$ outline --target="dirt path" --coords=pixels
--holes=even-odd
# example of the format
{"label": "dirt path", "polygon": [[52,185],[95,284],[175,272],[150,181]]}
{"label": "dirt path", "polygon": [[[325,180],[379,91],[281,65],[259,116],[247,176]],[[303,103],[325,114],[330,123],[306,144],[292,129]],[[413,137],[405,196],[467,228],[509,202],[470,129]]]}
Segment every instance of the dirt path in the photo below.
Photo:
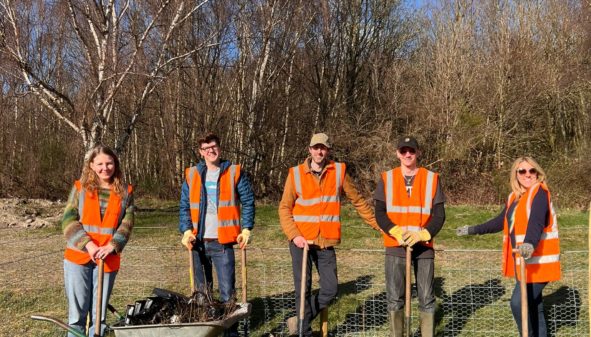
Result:
{"label": "dirt path", "polygon": [[40,199],[26,199],[12,198],[10,199],[0,199],[0,228],[40,228],[58,226],[61,218],[65,203],[60,201],[52,201]]}

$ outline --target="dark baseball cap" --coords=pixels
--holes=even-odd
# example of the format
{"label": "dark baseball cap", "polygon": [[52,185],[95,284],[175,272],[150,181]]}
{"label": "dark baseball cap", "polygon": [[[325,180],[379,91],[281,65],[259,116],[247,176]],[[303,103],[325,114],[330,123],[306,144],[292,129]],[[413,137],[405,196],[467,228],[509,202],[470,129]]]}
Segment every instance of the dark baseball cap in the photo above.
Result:
{"label": "dark baseball cap", "polygon": [[397,144],[397,149],[400,149],[404,147],[408,147],[417,150],[419,149],[419,145],[417,140],[413,137],[407,136],[403,136],[405,137],[400,138]]}

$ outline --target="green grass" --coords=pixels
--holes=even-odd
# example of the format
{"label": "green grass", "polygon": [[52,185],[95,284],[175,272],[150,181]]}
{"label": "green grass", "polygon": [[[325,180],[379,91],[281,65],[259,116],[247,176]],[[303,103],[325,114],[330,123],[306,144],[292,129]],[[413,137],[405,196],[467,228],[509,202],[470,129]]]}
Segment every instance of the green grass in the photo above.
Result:
{"label": "green grass", "polygon": [[[0,328],[0,336],[23,335],[48,336],[55,335],[57,330],[27,318],[32,310],[64,318],[66,304],[59,278],[61,271],[61,250],[48,259],[42,256],[43,252],[60,250],[63,243],[59,227],[36,230],[21,231],[0,238],[0,243],[9,242],[4,258],[0,263],[10,261],[24,261],[3,266],[8,269],[0,277],[0,317],[10,317],[11,324]],[[135,228],[125,258],[126,265],[116,286],[116,295],[111,301],[121,311],[131,298],[140,298],[152,288],[157,280],[165,288],[188,293],[188,282],[180,281],[174,271],[186,264],[185,253],[180,246],[180,234],[178,230],[178,201],[137,200],[138,209]],[[348,314],[359,308],[360,300],[373,296],[378,289],[369,289],[359,293],[354,292],[356,278],[374,272],[373,282],[383,283],[383,256],[378,252],[383,249],[381,235],[363,223],[351,205],[345,205],[342,211],[343,224],[342,241],[338,251],[339,271],[339,280],[344,289],[339,298],[336,309],[330,312],[330,322],[344,322]],[[294,291],[289,285],[272,290],[263,288],[276,285],[273,280],[261,280],[262,275],[268,278],[290,275],[289,258],[284,251],[269,254],[268,248],[287,248],[287,241],[279,224],[276,205],[258,205],[249,258],[249,297],[260,302],[262,298],[276,292]],[[498,214],[503,206],[477,206],[455,205],[446,207],[446,223],[435,239],[437,249],[449,250],[460,249],[501,249],[502,233],[479,236],[457,237],[454,232],[457,227],[482,223]],[[586,212],[575,210],[558,210],[559,227],[562,251],[587,251],[588,219]],[[436,265],[439,275],[447,278],[447,291],[453,291],[455,287],[465,285],[467,281],[452,278],[455,268],[464,269],[460,253],[445,253]],[[252,315],[262,315],[258,319],[263,321],[252,335],[258,336],[281,323],[283,316],[276,314],[265,321],[266,314],[259,309]],[[573,258],[572,254],[565,257],[565,267],[586,274],[587,261]],[[508,307],[502,306],[501,313],[509,335],[515,335]],[[585,286],[573,285],[582,290],[582,304],[587,302],[586,279]],[[375,249],[378,253],[365,254],[350,249]],[[500,278],[500,260],[492,262],[498,265],[498,273],[493,271],[493,277]],[[492,307],[483,307],[480,311],[485,314],[492,310],[499,310]],[[571,328],[563,327],[559,335],[568,334]],[[586,319],[586,307],[582,308],[581,319]],[[484,282],[489,275],[483,275],[476,283]],[[478,322],[470,320],[466,328]],[[30,250],[31,242],[36,246],[34,251]],[[41,255],[41,258],[31,259],[32,255]],[[163,247],[163,250],[155,250],[150,247]]]}

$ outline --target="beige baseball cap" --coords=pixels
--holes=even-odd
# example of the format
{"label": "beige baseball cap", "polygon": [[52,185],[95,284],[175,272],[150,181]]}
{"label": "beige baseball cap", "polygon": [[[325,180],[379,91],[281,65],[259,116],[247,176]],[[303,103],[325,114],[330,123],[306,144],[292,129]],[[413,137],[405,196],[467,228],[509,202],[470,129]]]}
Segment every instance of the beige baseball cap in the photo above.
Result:
{"label": "beige baseball cap", "polygon": [[327,147],[327,148],[331,148],[328,137],[325,133],[317,133],[312,136],[309,146],[313,146],[319,144],[321,144]]}

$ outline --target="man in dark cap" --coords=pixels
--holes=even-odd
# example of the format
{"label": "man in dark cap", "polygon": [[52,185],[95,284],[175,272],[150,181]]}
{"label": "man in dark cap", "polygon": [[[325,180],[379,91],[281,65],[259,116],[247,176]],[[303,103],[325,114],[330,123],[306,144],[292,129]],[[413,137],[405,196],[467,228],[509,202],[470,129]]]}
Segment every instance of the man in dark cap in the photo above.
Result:
{"label": "man in dark cap", "polygon": [[411,247],[419,300],[420,328],[422,337],[432,337],[434,333],[435,298],[433,289],[434,281],[434,261],[433,238],[441,229],[445,220],[444,203],[445,199],[438,174],[418,166],[418,160],[420,153],[418,142],[414,137],[406,136],[398,140],[396,153],[401,165],[382,174],[374,195],[376,220],[384,233],[386,286],[391,337],[402,337],[404,329],[405,281],[405,268],[406,246]]}

